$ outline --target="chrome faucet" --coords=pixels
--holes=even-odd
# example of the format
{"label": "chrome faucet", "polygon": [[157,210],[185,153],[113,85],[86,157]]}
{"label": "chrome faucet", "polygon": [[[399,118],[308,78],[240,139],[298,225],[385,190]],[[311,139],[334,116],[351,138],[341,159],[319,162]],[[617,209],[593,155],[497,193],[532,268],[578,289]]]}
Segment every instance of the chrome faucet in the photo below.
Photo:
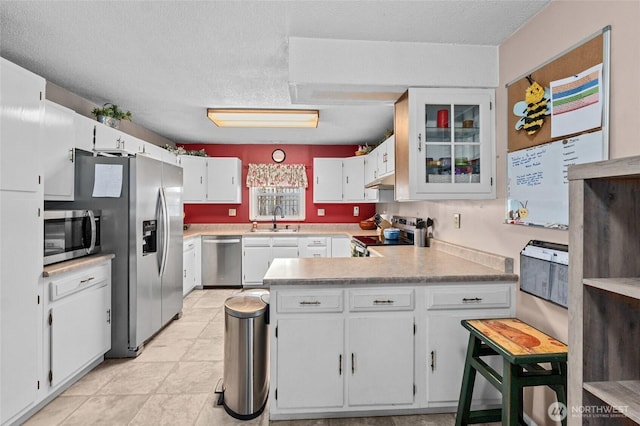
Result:
{"label": "chrome faucet", "polygon": [[277,225],[276,220],[277,222],[276,214],[278,209],[279,209],[281,214],[281,218],[285,218],[284,213],[281,206],[280,205],[276,205],[273,211],[273,216],[274,214],[273,221],[273,230],[275,230],[277,229]]}

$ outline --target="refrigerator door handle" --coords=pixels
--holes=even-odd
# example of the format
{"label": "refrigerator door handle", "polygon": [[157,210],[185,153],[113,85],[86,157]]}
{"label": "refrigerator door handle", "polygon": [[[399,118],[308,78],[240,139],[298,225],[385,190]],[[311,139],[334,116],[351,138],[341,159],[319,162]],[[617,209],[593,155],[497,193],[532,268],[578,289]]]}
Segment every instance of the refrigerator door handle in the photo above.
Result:
{"label": "refrigerator door handle", "polygon": [[166,268],[167,261],[169,253],[169,222],[167,202],[164,187],[161,187],[160,190],[161,213],[162,215],[163,237],[162,257],[160,265],[160,269],[159,274],[162,277]]}

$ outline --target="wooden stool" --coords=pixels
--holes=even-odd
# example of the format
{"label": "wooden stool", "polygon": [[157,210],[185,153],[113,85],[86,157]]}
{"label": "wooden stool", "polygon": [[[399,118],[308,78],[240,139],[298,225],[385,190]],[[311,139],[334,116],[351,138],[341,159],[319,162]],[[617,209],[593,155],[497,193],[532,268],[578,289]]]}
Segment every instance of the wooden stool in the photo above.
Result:
{"label": "wooden stool", "polygon": [[[545,385],[555,390],[558,402],[566,407],[567,369],[568,346],[515,318],[499,319],[462,320],[461,324],[470,332],[456,421],[456,425],[462,425],[502,421],[503,425],[510,425],[524,424],[522,413],[523,387]],[[476,372],[480,373],[502,393],[502,408],[471,411],[470,409]],[[498,354],[503,357],[503,377],[479,357]],[[550,363],[551,369],[543,368],[539,363]],[[566,426],[566,415],[561,423]]]}

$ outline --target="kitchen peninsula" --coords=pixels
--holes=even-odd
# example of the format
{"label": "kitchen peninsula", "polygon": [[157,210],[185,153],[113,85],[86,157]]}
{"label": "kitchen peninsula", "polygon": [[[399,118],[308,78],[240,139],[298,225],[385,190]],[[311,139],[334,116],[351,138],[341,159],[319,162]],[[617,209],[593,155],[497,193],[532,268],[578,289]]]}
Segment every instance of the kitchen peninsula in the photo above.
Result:
{"label": "kitchen peninsula", "polygon": [[[459,394],[468,335],[460,324],[461,319],[507,317],[515,316],[515,294],[518,277],[514,274],[512,259],[435,240],[429,248],[380,246],[372,249],[379,257],[361,258],[275,259],[264,278],[264,284],[270,287],[271,315],[270,338],[270,416],[272,420],[301,418],[336,417],[455,411]],[[486,407],[500,404],[500,395],[486,382],[479,379],[474,396],[474,407]],[[500,361],[496,359],[487,361],[500,373]]]}

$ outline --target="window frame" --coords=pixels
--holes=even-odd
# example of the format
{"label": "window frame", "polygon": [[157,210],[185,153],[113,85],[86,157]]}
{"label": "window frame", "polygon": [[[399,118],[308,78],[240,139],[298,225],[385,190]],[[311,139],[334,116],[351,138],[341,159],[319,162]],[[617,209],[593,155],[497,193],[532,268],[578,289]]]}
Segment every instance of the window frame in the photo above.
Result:
{"label": "window frame", "polygon": [[[280,200],[275,201],[275,206],[280,205],[282,208],[282,214],[277,215],[277,218],[286,221],[304,221],[306,216],[306,188],[302,187],[286,188],[280,188],[272,186],[266,187],[249,187],[249,220],[258,222],[273,221],[273,211],[276,207],[268,208],[269,214],[259,215],[259,203],[258,196],[269,197],[281,197]],[[294,193],[297,201],[299,210],[298,214],[289,214],[290,208],[295,208],[292,206],[287,206],[287,200],[284,200],[282,197],[291,197]],[[264,195],[265,188],[275,192]]]}

